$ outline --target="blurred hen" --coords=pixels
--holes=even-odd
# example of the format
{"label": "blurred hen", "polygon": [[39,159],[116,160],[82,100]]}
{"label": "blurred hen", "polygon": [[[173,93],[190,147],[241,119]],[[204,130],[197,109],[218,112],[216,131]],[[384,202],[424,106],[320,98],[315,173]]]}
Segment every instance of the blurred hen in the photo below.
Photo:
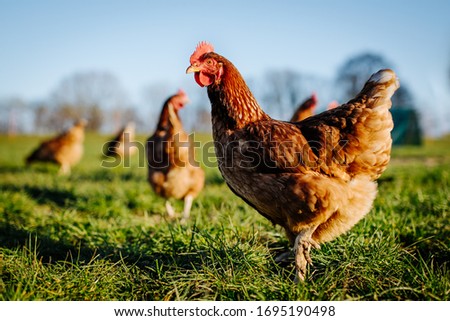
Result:
{"label": "blurred hen", "polygon": [[181,220],[186,221],[189,217],[193,200],[203,188],[205,177],[204,172],[194,160],[194,150],[188,136],[184,130],[179,115],[179,111],[189,100],[186,94],[181,89],[178,93],[168,98],[164,104],[162,109],[155,133],[147,140],[146,147],[148,163],[148,180],[154,191],[159,195],[166,198],[166,208],[168,216],[172,218],[175,217],[175,212],[168,199],[172,198],[184,200],[184,208]]}
{"label": "blurred hen", "polygon": [[313,93],[310,97],[300,104],[297,109],[294,113],[290,120],[290,122],[297,122],[305,119],[313,115],[314,115],[315,110],[318,102],[316,93]]}
{"label": "blurred hen", "polygon": [[87,122],[83,119],[76,121],[71,128],[55,137],[41,143],[39,147],[34,150],[26,159],[27,166],[28,165],[34,162],[49,162],[58,164],[60,167],[59,174],[69,174],[71,170],[71,167],[78,163],[82,158],[84,150],[84,132]]}
{"label": "blurred hen", "polygon": [[104,149],[103,154],[106,156],[121,158],[131,157],[136,151],[137,149],[134,142],[135,136],[135,126],[134,122],[130,122],[120,130],[114,138],[107,142]]}

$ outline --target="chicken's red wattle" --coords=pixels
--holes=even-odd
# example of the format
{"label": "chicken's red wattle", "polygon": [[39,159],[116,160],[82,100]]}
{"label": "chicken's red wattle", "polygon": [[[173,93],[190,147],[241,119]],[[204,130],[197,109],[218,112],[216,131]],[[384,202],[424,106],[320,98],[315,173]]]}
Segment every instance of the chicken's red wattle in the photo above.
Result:
{"label": "chicken's red wattle", "polygon": [[213,82],[213,77],[205,74],[201,72],[196,72],[194,76],[195,80],[199,86],[203,87],[211,85]]}

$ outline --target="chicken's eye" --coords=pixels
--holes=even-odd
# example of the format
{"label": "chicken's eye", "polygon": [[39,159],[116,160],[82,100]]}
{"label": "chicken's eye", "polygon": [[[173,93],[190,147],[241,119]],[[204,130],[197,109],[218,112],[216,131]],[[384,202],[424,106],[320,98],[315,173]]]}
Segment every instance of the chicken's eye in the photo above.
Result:
{"label": "chicken's eye", "polygon": [[206,62],[207,65],[212,65],[213,61],[212,63],[212,59],[207,59]]}

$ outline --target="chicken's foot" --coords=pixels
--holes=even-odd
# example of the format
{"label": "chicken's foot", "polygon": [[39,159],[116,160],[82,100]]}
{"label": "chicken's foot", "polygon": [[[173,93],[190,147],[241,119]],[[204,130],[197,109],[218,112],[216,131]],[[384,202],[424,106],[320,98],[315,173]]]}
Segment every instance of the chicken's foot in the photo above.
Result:
{"label": "chicken's foot", "polygon": [[312,261],[310,255],[311,246],[312,247],[317,249],[321,247],[317,242],[313,240],[311,236],[315,229],[316,228],[310,229],[312,228],[301,231],[297,236],[295,240],[294,247],[296,274],[294,282],[297,283],[300,281],[304,281],[306,275],[307,269],[307,264],[312,265]]}

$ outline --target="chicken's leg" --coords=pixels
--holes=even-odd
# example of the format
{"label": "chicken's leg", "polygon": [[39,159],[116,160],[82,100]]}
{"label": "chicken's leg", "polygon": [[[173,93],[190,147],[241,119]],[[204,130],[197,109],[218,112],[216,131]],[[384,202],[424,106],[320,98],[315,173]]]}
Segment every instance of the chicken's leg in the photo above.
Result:
{"label": "chicken's leg", "polygon": [[188,219],[190,215],[190,211],[192,206],[193,200],[193,196],[189,194],[184,199],[184,207],[183,214],[181,222],[186,222]]}
{"label": "chicken's leg", "polygon": [[71,170],[70,165],[66,163],[62,163],[58,173],[58,175],[66,175],[70,174]]}
{"label": "chicken's leg", "polygon": [[174,218],[176,214],[175,215],[175,211],[168,200],[167,199],[165,205],[167,213],[167,214],[169,218]]}
{"label": "chicken's leg", "polygon": [[309,228],[302,231],[298,234],[295,240],[294,247],[296,273],[296,275],[294,282],[297,283],[300,281],[304,281],[307,269],[307,265],[308,263],[312,265],[310,254],[311,247],[318,249],[320,246],[317,242],[312,239],[312,235],[316,227],[312,228]]}

